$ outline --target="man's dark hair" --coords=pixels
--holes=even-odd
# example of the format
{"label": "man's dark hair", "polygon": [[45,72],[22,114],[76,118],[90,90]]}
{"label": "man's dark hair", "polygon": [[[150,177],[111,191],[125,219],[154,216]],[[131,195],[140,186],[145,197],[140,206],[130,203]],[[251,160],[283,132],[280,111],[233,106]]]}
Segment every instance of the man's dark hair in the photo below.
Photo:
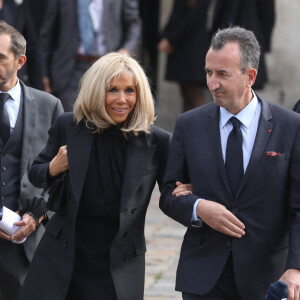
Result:
{"label": "man's dark hair", "polygon": [[258,72],[260,53],[261,55],[260,46],[253,32],[238,26],[234,26],[223,29],[219,29],[212,37],[210,48],[214,50],[221,50],[226,44],[231,43],[238,43],[240,48],[241,58],[240,67],[243,74],[249,68],[253,68]]}
{"label": "man's dark hair", "polygon": [[5,22],[4,21],[0,21],[0,35],[5,34],[9,35],[11,38],[11,44],[10,49],[13,53],[16,59],[17,58],[21,56],[26,54],[26,41],[23,35],[16,29]]}

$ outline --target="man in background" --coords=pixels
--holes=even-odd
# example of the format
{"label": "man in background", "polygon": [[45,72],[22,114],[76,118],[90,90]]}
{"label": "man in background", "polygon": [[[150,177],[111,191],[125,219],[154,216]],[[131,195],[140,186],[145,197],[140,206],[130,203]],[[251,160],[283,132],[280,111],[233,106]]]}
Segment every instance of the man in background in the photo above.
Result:
{"label": "man in background", "polygon": [[61,99],[65,111],[71,111],[74,103],[77,97],[78,86],[81,77],[91,64],[101,56],[109,52],[116,51],[128,54],[134,54],[137,50],[138,43],[140,39],[141,23],[139,16],[139,12],[136,0],[52,0],[48,2],[41,31],[41,43],[43,59],[44,77],[43,79],[45,91],[52,93]]}

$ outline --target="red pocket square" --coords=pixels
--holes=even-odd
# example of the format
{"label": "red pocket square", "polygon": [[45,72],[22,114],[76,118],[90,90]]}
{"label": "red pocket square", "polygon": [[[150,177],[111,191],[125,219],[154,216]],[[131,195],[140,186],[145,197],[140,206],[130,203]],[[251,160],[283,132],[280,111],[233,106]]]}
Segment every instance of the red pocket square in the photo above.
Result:
{"label": "red pocket square", "polygon": [[277,156],[281,155],[281,153],[273,151],[267,151],[265,154],[265,156]]}

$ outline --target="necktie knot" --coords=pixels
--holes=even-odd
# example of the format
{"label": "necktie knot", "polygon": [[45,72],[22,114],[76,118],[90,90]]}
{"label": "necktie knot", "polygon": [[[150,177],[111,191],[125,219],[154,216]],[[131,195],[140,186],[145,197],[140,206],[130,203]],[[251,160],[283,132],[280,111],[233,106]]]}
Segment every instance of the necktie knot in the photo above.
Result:
{"label": "necktie knot", "polygon": [[240,126],[241,122],[235,117],[231,117],[229,121],[231,122],[233,127],[236,128],[240,128]]}
{"label": "necktie knot", "polygon": [[0,93],[0,102],[4,104],[2,105],[4,105],[6,101],[10,98],[10,94],[8,93]]}

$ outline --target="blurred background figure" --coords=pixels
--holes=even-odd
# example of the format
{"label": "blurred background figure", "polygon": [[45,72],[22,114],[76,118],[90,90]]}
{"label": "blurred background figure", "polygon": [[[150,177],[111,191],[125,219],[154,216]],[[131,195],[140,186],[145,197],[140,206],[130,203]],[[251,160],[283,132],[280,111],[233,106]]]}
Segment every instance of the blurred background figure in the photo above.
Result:
{"label": "blurred background figure", "polygon": [[[18,72],[18,77],[26,84],[38,89],[43,89],[42,82],[41,61],[40,48],[39,50],[38,40],[37,29],[33,20],[33,14],[29,6],[30,0],[0,0],[0,20],[4,21],[15,28],[22,33],[25,38],[27,42],[27,61],[23,68]],[[42,3],[44,1],[38,0]]]}
{"label": "blurred background figure", "polygon": [[296,103],[293,108],[293,111],[300,113],[300,98]]}
{"label": "blurred background figure", "polygon": [[158,55],[157,44],[159,40],[159,33],[160,5],[160,0],[139,0],[139,5],[140,15],[143,23],[142,30],[142,40],[140,56],[145,70],[148,77],[151,85],[152,93],[157,101],[156,97],[158,82]]}
{"label": "blurred background figure", "polygon": [[272,32],[275,21],[275,0],[242,0],[244,1],[236,0],[217,0],[215,7],[213,20],[212,33],[216,32],[220,28],[224,28],[233,25],[238,25],[254,32],[255,36],[256,36],[261,47],[262,56],[260,57],[259,70],[253,89],[262,89],[268,80],[267,71],[265,61],[264,53],[271,51],[271,40]]}
{"label": "blurred background figure", "polygon": [[32,13],[33,19],[37,29],[39,30],[40,27],[44,19],[44,15],[47,4],[50,1],[48,0],[29,0],[28,2],[30,9]]}
{"label": "blurred background figure", "polygon": [[60,98],[64,107],[65,111],[71,111],[77,95],[79,81],[84,72],[88,69],[93,62],[105,54],[112,51],[117,51],[121,53],[133,54],[137,51],[137,47],[140,40],[141,26],[137,0],[52,0],[48,2],[41,31],[41,39],[43,66],[43,76],[44,90],[48,92],[52,93]]}
{"label": "blurred background figure", "polygon": [[207,102],[205,91],[206,81],[206,76],[204,71],[205,55],[208,48],[209,40],[209,34],[207,30],[207,13],[209,5],[209,0],[175,0],[172,13],[166,26],[162,34],[162,38],[157,46],[159,50],[168,54],[167,64],[165,78],[168,80],[178,82],[181,90],[183,101],[183,110],[186,111],[204,104]]}

